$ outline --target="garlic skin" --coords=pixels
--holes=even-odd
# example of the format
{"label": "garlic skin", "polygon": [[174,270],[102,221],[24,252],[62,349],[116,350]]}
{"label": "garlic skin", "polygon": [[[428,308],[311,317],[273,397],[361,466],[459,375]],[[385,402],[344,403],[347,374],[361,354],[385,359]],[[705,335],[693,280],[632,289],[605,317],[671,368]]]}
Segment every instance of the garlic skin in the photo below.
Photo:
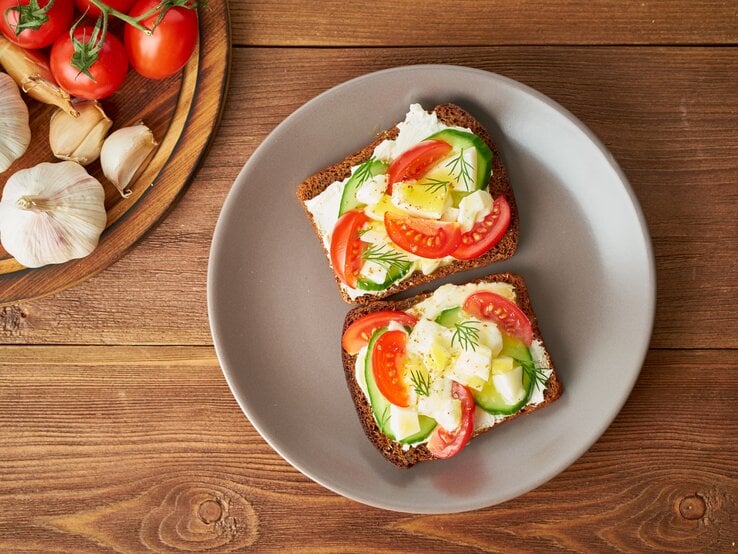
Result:
{"label": "garlic skin", "polygon": [[145,163],[152,154],[158,144],[154,138],[152,131],[142,123],[116,130],[104,142],[100,157],[101,166],[105,176],[118,190],[124,198],[128,197],[132,192],[127,188],[141,170],[145,169]]}
{"label": "garlic skin", "polygon": [[0,243],[20,264],[31,268],[60,263],[87,256],[96,248],[100,236],[106,225],[107,219],[104,203],[105,195],[102,185],[77,163],[67,161],[56,163],[41,163],[31,168],[18,171],[6,182],[0,202]]}
{"label": "garlic skin", "polygon": [[79,117],[73,117],[61,109],[57,109],[51,117],[49,135],[50,146],[55,157],[63,160],[74,161],[84,166],[88,165],[99,158],[103,143],[112,123],[98,103],[93,100],[75,103],[74,106],[79,113]]}
{"label": "garlic skin", "polygon": [[5,73],[0,73],[0,173],[5,171],[19,158],[26,152],[31,140],[31,134],[28,109],[20,94],[18,87],[13,79]]}

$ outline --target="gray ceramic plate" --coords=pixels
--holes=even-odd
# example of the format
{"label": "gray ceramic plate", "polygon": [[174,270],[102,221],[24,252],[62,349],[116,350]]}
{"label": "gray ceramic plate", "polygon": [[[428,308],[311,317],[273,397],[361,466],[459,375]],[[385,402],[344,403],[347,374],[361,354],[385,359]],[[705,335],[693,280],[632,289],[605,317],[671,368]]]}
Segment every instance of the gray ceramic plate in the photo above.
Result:
{"label": "gray ceramic plate", "polygon": [[[498,504],[539,486],[570,465],[598,439],[620,410],[639,373],[650,339],[655,303],[654,264],[646,226],[635,196],[613,158],[588,129],[561,106],[528,87],[498,75],[468,68],[435,65],[402,67],[366,75],[333,88],[303,106],[277,127],[254,153],[238,177],[224,205],[213,239],[208,278],[209,315],[218,357],[231,390],[250,421],[272,447],[305,475],[337,493],[367,504],[393,510],[423,513],[457,512]],[[303,179],[365,145],[381,130],[402,119],[411,102],[421,102],[426,109],[443,102],[456,102],[477,117],[498,141],[509,170],[521,217],[521,237],[518,253],[509,261],[447,279],[458,283],[487,273],[512,270],[525,276],[544,337],[565,386],[564,396],[552,406],[479,437],[455,458],[401,470],[388,463],[365,437],[344,382],[340,353],[341,324],[349,306],[341,300],[321,247],[293,192]]]}

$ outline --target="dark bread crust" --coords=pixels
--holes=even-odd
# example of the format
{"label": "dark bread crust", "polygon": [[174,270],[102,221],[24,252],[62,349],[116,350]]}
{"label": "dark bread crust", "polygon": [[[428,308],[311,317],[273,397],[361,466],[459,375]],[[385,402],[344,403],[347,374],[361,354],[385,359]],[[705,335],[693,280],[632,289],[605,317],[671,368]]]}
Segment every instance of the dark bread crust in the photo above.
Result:
{"label": "dark bread crust", "polygon": [[[500,156],[499,149],[483,126],[473,117],[461,108],[453,104],[442,104],[433,108],[439,120],[448,125],[468,128],[488,145],[493,153],[493,167],[489,187],[490,194],[495,198],[500,195],[504,196],[510,206],[511,214],[510,226],[500,242],[490,250],[476,259],[467,261],[458,260],[437,269],[428,276],[417,270],[412,275],[378,294],[365,294],[355,299],[351,299],[341,286],[341,281],[334,275],[341,295],[346,302],[353,304],[367,304],[405,290],[455,273],[480,267],[512,257],[516,250],[519,237],[519,220],[517,207],[506,169]],[[330,265],[330,254],[323,244],[318,227],[304,202],[317,196],[335,181],[341,181],[350,175],[351,168],[370,158],[376,146],[386,139],[395,139],[399,129],[395,127],[382,133],[370,144],[339,162],[319,172],[302,182],[296,190],[296,196],[300,200],[310,222],[319,238]]]}
{"label": "dark bread crust", "polygon": [[[362,425],[367,436],[385,458],[399,467],[408,468],[419,462],[435,459],[424,444],[404,450],[401,444],[388,438],[379,428],[375,420],[368,400],[361,389],[355,377],[356,356],[352,356],[342,349],[343,366],[347,384]],[[470,283],[489,282],[504,282],[513,285],[516,295],[516,303],[528,317],[531,323],[535,339],[542,340],[536,317],[533,311],[525,282],[520,275],[512,273],[501,273],[489,275],[472,281]],[[533,412],[550,404],[560,397],[563,391],[563,387],[557,376],[552,360],[544,345],[545,356],[548,368],[552,370],[544,394],[544,399],[540,404],[526,406],[515,414],[508,416],[500,422],[489,428],[478,430],[472,437],[480,435],[491,429],[525,414]],[[431,290],[408,299],[391,301],[380,301],[367,305],[359,306],[349,311],[345,317],[343,333],[350,324],[367,314],[383,310],[406,310],[430,296]]]}

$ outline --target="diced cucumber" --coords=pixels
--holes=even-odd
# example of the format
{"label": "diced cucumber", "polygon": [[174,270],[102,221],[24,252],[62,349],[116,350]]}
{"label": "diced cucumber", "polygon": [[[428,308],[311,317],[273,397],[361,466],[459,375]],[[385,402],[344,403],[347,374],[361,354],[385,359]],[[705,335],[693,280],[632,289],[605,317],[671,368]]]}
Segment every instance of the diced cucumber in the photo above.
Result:
{"label": "diced cucumber", "polygon": [[361,205],[356,196],[356,192],[362,184],[372,177],[386,172],[388,165],[384,162],[371,158],[358,166],[344,187],[339,210],[339,217],[345,213]]}
{"label": "diced cucumber", "polygon": [[435,322],[445,327],[453,329],[456,323],[460,323],[465,320],[463,313],[460,306],[449,308],[444,310],[435,318]]}
{"label": "diced cucumber", "polygon": [[[365,376],[370,404],[376,421],[381,431],[392,440],[395,440],[390,424],[390,403],[380,392],[375,380],[372,365],[372,353],[375,345],[380,336],[386,332],[388,328],[384,327],[377,330],[372,336],[369,342],[365,359]],[[435,420],[426,416],[420,415],[419,420],[420,429],[418,433],[407,437],[399,441],[404,444],[413,444],[421,441],[428,437],[433,430],[437,425]]]}
{"label": "diced cucumber", "polygon": [[[533,387],[533,382],[527,371],[522,370],[522,386],[526,393],[523,399],[519,402],[515,404],[508,403],[495,387],[491,376],[480,391],[472,391],[475,401],[479,406],[490,414],[499,415],[508,415],[513,414],[520,410],[529,401]],[[500,354],[502,356],[508,356],[517,360],[525,362],[533,361],[530,352],[523,342],[515,338],[509,336],[503,333],[503,348]]]}
{"label": "diced cucumber", "polygon": [[472,133],[467,132],[454,129],[445,129],[426,138],[425,140],[441,140],[453,146],[455,152],[459,153],[464,149],[472,147],[476,149],[477,153],[477,172],[475,183],[477,189],[482,189],[487,187],[491,173],[492,165],[493,153],[484,141]]}

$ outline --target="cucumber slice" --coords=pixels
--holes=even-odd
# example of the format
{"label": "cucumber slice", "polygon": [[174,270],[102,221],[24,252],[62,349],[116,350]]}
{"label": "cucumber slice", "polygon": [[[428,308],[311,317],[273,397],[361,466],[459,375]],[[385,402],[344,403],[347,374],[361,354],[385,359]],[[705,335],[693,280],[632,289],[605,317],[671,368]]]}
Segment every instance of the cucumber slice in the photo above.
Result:
{"label": "cucumber slice", "polygon": [[[491,376],[485,384],[481,391],[472,391],[475,401],[479,406],[490,414],[499,415],[508,415],[513,414],[520,410],[529,401],[533,388],[533,382],[528,373],[524,370],[522,373],[522,384],[526,393],[523,399],[519,402],[515,404],[509,404],[494,386]],[[503,333],[503,348],[500,355],[509,356],[521,361],[533,361],[530,352],[523,342],[518,340]]]}
{"label": "cucumber slice", "polygon": [[[381,431],[392,440],[396,440],[391,430],[390,421],[390,403],[381,393],[377,387],[372,368],[372,355],[373,349],[379,337],[387,331],[386,327],[377,330],[372,336],[369,342],[365,359],[365,376],[370,404],[373,412],[374,417]],[[435,420],[426,416],[421,415],[419,418],[420,429],[418,433],[407,437],[399,441],[404,444],[412,444],[420,442],[429,436],[437,424]]]}
{"label": "cucumber slice", "polygon": [[453,329],[455,324],[463,322],[465,318],[460,306],[456,306],[442,311],[435,319],[435,322],[445,327]]}
{"label": "cucumber slice", "polygon": [[359,165],[345,185],[342,196],[339,211],[339,217],[345,213],[361,205],[356,196],[356,192],[362,184],[372,177],[387,172],[388,164],[372,158]]}
{"label": "cucumber slice", "polygon": [[453,129],[445,129],[426,138],[425,140],[441,140],[452,145],[455,151],[459,152],[463,149],[472,147],[476,149],[477,153],[477,173],[475,181],[476,189],[482,189],[487,187],[491,173],[492,165],[493,153],[484,141],[472,133]]}

